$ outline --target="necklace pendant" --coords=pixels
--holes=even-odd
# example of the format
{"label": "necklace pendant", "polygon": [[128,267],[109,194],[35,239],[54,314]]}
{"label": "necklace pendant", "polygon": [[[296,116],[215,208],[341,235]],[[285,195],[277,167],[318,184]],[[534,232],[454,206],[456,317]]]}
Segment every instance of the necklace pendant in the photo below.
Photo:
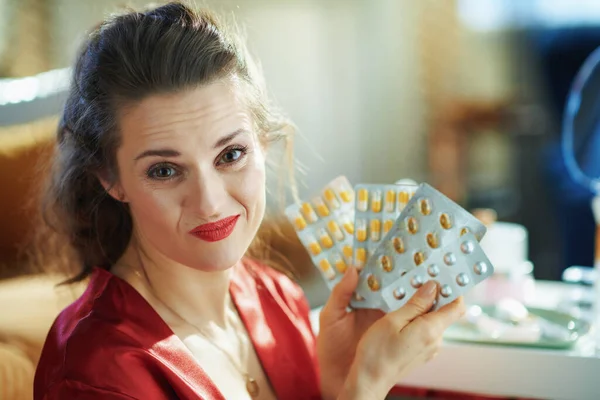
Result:
{"label": "necklace pendant", "polygon": [[248,376],[246,378],[246,387],[247,391],[252,398],[257,398],[260,392],[258,384],[252,377]]}

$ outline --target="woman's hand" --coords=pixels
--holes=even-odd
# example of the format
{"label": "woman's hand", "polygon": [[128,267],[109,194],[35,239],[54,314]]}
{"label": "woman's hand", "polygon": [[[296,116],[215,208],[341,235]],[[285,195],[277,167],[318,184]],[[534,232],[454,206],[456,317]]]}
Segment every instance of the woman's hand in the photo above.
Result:
{"label": "woman's hand", "polygon": [[357,399],[384,399],[391,388],[404,376],[414,368],[424,363],[435,355],[440,344],[444,330],[462,316],[465,310],[462,297],[434,312],[427,313],[431,308],[436,295],[437,288],[434,282],[425,284],[402,308],[386,315],[377,310],[357,310],[350,312],[346,310],[358,280],[356,271],[350,271],[334,289],[328,302],[321,313],[320,330],[317,347],[321,371],[321,382],[324,398]]}
{"label": "woman's hand", "polygon": [[354,360],[358,343],[363,335],[374,323],[385,315],[381,310],[373,309],[357,309],[350,312],[347,309],[354,292],[358,283],[358,274],[356,268],[348,268],[347,272],[339,283],[334,287],[328,300],[320,313],[319,332],[317,339],[317,351],[321,376],[321,383],[322,395],[324,399],[335,399],[341,391]]}

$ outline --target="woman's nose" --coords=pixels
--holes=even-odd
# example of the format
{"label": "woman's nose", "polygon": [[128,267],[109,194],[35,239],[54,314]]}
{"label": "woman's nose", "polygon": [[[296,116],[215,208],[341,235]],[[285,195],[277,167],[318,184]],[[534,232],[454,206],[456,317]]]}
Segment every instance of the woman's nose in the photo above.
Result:
{"label": "woman's nose", "polygon": [[193,210],[196,215],[203,219],[208,220],[219,218],[224,211],[223,208],[227,195],[226,185],[222,177],[215,173],[202,173],[192,183],[192,187],[189,193],[187,201],[189,205]]}

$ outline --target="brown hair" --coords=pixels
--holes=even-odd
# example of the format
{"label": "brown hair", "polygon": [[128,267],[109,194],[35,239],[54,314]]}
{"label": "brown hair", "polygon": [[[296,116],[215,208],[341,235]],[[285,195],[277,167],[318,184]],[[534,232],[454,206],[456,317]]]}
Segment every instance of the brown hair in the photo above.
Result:
{"label": "brown hair", "polygon": [[[126,205],[112,198],[97,179],[99,174],[114,184],[117,178],[116,153],[120,140],[117,113],[122,107],[134,104],[151,95],[176,92],[235,76],[244,89],[260,140],[266,144],[282,138],[286,142],[287,154],[291,155],[293,126],[269,105],[261,75],[249,55],[236,30],[227,27],[207,10],[197,11],[182,2],[171,2],[145,12],[132,11],[105,21],[92,32],[79,54],[74,70],[70,91],[58,129],[56,147],[42,202],[44,220],[59,236],[58,243],[64,243],[68,247],[54,246],[54,254],[71,266],[77,263],[79,272],[64,283],[73,283],[86,279],[95,265],[109,269],[125,251],[132,235],[132,220]],[[259,234],[248,250],[249,257],[265,258],[267,249]]]}

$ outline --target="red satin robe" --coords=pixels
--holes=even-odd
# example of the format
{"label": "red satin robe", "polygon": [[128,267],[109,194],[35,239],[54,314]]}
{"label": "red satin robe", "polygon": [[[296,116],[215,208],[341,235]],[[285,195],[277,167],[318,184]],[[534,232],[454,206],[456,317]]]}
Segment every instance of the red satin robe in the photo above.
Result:
{"label": "red satin robe", "polygon": [[[47,337],[35,375],[34,400],[75,399],[85,400],[98,399],[200,399],[211,400],[225,399],[182,342],[137,291],[126,282],[103,269],[95,268],[85,293],[57,317]],[[277,397],[281,399],[320,399],[315,340],[309,321],[309,308],[301,288],[286,277],[270,268],[245,260],[235,267],[230,286],[230,294],[247,329],[259,359]]]}

